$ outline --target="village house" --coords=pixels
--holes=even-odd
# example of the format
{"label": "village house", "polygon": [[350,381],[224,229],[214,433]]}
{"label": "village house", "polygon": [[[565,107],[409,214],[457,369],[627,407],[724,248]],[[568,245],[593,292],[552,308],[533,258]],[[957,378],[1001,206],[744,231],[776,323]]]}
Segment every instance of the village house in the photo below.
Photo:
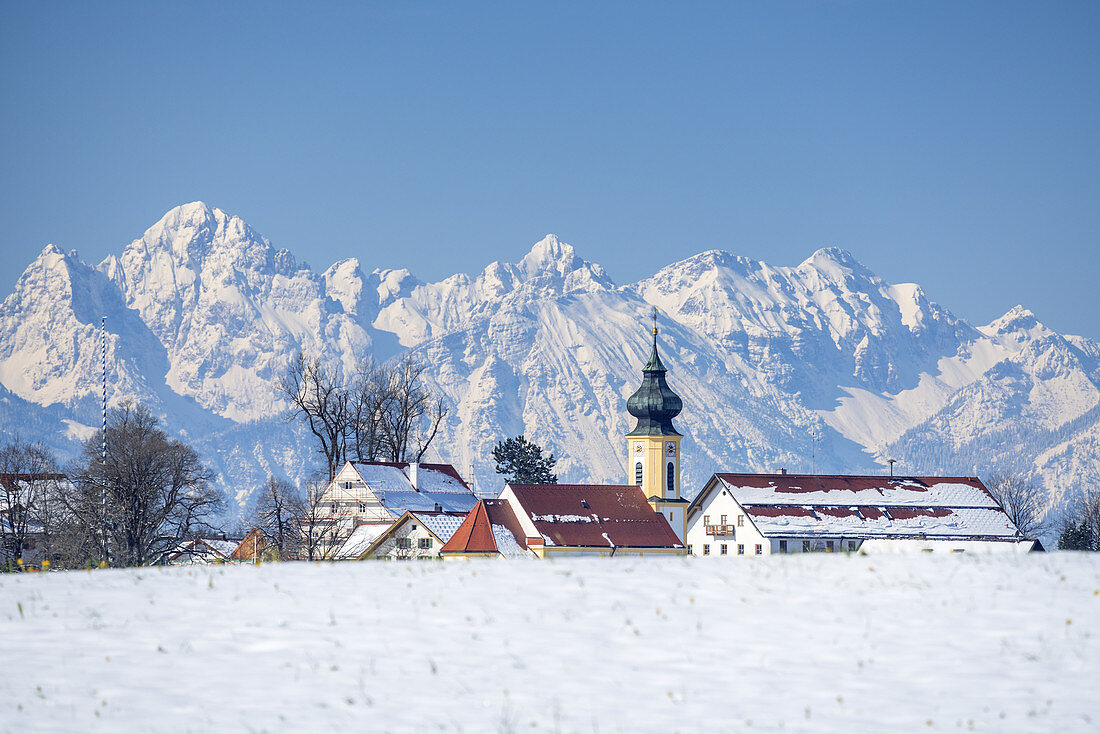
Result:
{"label": "village house", "polygon": [[322,557],[334,557],[361,525],[385,525],[379,532],[390,526],[407,511],[443,512],[465,514],[475,506],[478,499],[453,466],[446,464],[391,462],[349,462],[343,466],[316,501],[314,516],[309,524],[316,539],[318,554]]}
{"label": "village house", "polygon": [[237,540],[203,538],[195,538],[182,541],[174,548],[164,555],[163,562],[168,565],[198,565],[225,562],[241,543]]}
{"label": "village house", "polygon": [[750,556],[810,552],[898,552],[911,551],[1024,552],[1036,549],[1037,541],[1025,538],[979,479],[972,477],[908,477],[722,473],[713,475],[687,509],[687,553],[697,556]]}
{"label": "village house", "polygon": [[520,545],[541,558],[566,556],[683,555],[685,549],[665,516],[654,511],[639,486],[627,485],[507,484],[498,498],[508,504],[517,521],[522,535],[517,534]]}
{"label": "village house", "polygon": [[[43,518],[50,515],[56,515],[64,510],[57,500],[51,500],[51,495],[57,491],[61,483],[68,483],[68,478],[62,473],[0,473],[0,565],[14,564],[20,561],[28,565],[38,565],[44,560],[50,560],[49,538],[43,523]],[[17,539],[22,541],[22,552],[16,553]]]}
{"label": "village house", "polygon": [[418,512],[406,511],[397,521],[382,529],[373,540],[363,543],[369,534],[360,532],[367,528],[372,529],[377,526],[361,525],[340,551],[338,558],[365,560],[370,559],[404,560],[417,559],[437,559],[444,544],[448,542],[466,518],[468,514],[440,512]]}
{"label": "village house", "polygon": [[268,546],[267,540],[260,528],[252,528],[226,559],[232,562],[255,562],[263,559]]}
{"label": "village house", "polygon": [[499,499],[481,500],[466,517],[440,551],[440,556],[446,560],[480,557],[533,557],[534,542],[529,548],[525,541],[525,534],[511,506],[507,501]]}

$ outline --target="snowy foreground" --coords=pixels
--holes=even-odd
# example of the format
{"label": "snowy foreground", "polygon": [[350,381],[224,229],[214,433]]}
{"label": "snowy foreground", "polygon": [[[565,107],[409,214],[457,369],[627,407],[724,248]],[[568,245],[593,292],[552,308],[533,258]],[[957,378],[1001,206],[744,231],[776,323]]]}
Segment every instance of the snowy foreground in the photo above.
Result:
{"label": "snowy foreground", "polygon": [[740,730],[831,732],[957,731],[1100,732],[1100,556],[1056,553],[1001,557],[809,555],[760,559],[693,559],[302,564],[0,575],[0,729],[6,732],[57,731],[219,731],[710,732]]}

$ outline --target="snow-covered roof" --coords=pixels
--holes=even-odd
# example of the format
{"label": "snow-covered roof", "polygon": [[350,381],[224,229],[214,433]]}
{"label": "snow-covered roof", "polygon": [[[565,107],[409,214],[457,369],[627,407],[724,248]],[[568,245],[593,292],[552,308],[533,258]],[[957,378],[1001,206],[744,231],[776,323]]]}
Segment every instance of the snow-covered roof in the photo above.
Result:
{"label": "snow-covered roof", "polygon": [[477,498],[450,464],[416,464],[416,485],[411,479],[412,472],[410,463],[396,462],[352,462],[355,470],[387,510],[396,515],[406,511],[424,511],[469,512],[476,504]]}
{"label": "snow-covered roof", "polygon": [[827,504],[831,505],[984,507],[997,508],[997,503],[976,477],[908,477],[769,474],[736,474],[722,473],[715,476],[740,504],[785,504],[796,505]]}
{"label": "snow-covered roof", "polygon": [[718,490],[727,491],[744,510],[758,530],[766,537],[926,537],[961,539],[1019,539],[1019,531],[980,480],[974,477],[904,477],[817,475],[716,474],[706,491],[692,502],[694,508]]}
{"label": "snow-covered roof", "polygon": [[979,536],[1013,538],[1018,537],[1016,529],[1003,511],[996,509],[915,508],[795,506],[771,506],[749,505],[743,508],[764,536],[780,536],[881,537],[917,536],[955,538]]}
{"label": "snow-covered roof", "polygon": [[465,519],[466,515],[455,514],[418,512],[411,514],[426,528],[443,543],[447,542]]}
{"label": "snow-covered roof", "polygon": [[333,558],[340,560],[356,559],[379,537],[393,525],[388,522],[368,523],[358,525],[341,547],[333,554]]}
{"label": "snow-covered roof", "polygon": [[618,485],[508,484],[510,489],[547,545],[586,547],[639,547],[648,548],[681,547],[679,539],[663,517],[649,506],[641,489],[632,485]]}
{"label": "snow-covered roof", "polygon": [[203,538],[196,538],[182,541],[166,555],[169,562],[185,558],[190,559],[228,558],[238,546],[238,541]]}
{"label": "snow-covered roof", "polygon": [[499,499],[487,499],[479,501],[476,507],[465,517],[460,525],[440,550],[441,555],[488,555],[497,554],[508,557],[519,557],[531,555],[519,539],[525,536],[509,502]]}
{"label": "snow-covered roof", "polygon": [[234,540],[225,540],[205,539],[203,541],[223,556],[228,557],[237,547],[240,541]]}

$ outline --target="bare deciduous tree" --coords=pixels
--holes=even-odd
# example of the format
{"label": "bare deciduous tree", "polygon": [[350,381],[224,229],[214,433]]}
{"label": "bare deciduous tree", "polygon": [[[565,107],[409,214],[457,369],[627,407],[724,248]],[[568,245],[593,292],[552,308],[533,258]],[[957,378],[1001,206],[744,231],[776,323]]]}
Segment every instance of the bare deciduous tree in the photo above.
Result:
{"label": "bare deciduous tree", "polygon": [[382,416],[386,457],[391,461],[420,461],[436,436],[448,411],[443,398],[432,394],[423,384],[422,375],[426,366],[410,355],[406,355],[387,371],[388,396]]}
{"label": "bare deciduous tree", "polygon": [[285,560],[295,557],[302,542],[301,518],[308,515],[306,503],[298,489],[286,480],[270,477],[256,500],[253,513],[256,526],[263,534],[280,559]]}
{"label": "bare deciduous tree", "polygon": [[333,477],[345,461],[350,420],[351,395],[337,369],[324,366],[318,358],[310,359],[299,353],[278,385],[278,389],[290,404],[288,419],[304,419],[318,442],[320,450],[326,461],[329,478]]}
{"label": "bare deciduous tree", "polygon": [[331,539],[330,532],[332,528],[331,516],[324,511],[323,500],[325,483],[323,479],[315,479],[307,482],[306,493],[301,511],[296,519],[299,536],[299,556],[311,561],[324,557]]}
{"label": "bare deciduous tree", "polygon": [[[66,506],[88,542],[102,541],[102,534],[106,528],[108,554],[113,565],[143,565],[157,561],[182,540],[201,530],[212,530],[207,523],[222,505],[223,498],[210,484],[213,475],[201,462],[197,453],[187,445],[168,437],[158,425],[158,420],[144,406],[127,404],[113,411],[107,427],[107,458],[101,456],[102,430],[84,444],[82,464],[72,473],[73,491],[64,497]],[[105,491],[107,515],[103,515],[101,497]]]}
{"label": "bare deciduous tree", "polygon": [[387,370],[375,365],[369,358],[363,362],[356,380],[352,387],[352,395],[350,403],[350,430],[352,437],[353,455],[357,461],[375,461],[382,458],[385,441],[385,435],[383,419],[391,393]]}
{"label": "bare deciduous tree", "polygon": [[367,360],[352,381],[345,380],[337,369],[325,367],[318,358],[309,358],[299,354],[279,383],[279,390],[290,403],[288,418],[304,420],[317,440],[320,452],[325,458],[330,481],[349,457],[361,461],[421,461],[437,435],[448,412],[446,401],[425,387],[422,376],[426,366],[409,354],[390,365],[377,366]]}
{"label": "bare deciduous tree", "polygon": [[1045,510],[1045,498],[1040,488],[1026,477],[1018,473],[1008,472],[998,472],[990,477],[987,487],[1009,517],[1025,537],[1034,538],[1044,528],[1043,517]]}

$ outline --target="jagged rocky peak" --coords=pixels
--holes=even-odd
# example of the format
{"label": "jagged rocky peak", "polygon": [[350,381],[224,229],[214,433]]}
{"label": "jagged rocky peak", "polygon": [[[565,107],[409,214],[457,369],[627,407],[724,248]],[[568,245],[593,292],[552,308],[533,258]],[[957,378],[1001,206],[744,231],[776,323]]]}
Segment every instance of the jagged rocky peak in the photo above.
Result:
{"label": "jagged rocky peak", "polygon": [[572,246],[559,240],[555,235],[549,234],[533,245],[531,249],[518,263],[510,264],[495,262],[489,265],[477,279],[482,291],[494,295],[502,295],[521,288],[528,290],[532,289],[547,294],[563,294],[579,291],[591,291],[613,288],[614,284],[607,275],[603,267],[585,260],[578,256]]}
{"label": "jagged rocky peak", "polygon": [[1037,318],[1033,312],[1020,305],[1016,305],[999,318],[990,323],[987,328],[994,334],[1026,333],[1037,336],[1042,332],[1048,332],[1046,328]]}
{"label": "jagged rocky peak", "polygon": [[[197,273],[207,267],[223,272],[235,271],[245,273],[281,274],[290,277],[300,270],[308,269],[307,263],[298,263],[287,250],[277,250],[239,217],[198,201],[173,208],[136,240],[126,247],[121,258],[122,266],[131,277],[135,270],[151,267],[164,276],[166,269],[184,268]],[[106,259],[103,265],[110,266]]]}
{"label": "jagged rocky peak", "polygon": [[338,261],[331,266],[321,275],[325,285],[325,291],[328,296],[339,303],[345,312],[353,315],[358,313],[360,302],[362,298],[366,279],[362,271],[359,258],[348,258]]}
{"label": "jagged rocky peak", "polygon": [[834,283],[843,284],[852,278],[881,282],[880,278],[855,257],[850,251],[833,246],[819,249],[797,267],[797,271],[804,274],[817,273],[825,279]]}

